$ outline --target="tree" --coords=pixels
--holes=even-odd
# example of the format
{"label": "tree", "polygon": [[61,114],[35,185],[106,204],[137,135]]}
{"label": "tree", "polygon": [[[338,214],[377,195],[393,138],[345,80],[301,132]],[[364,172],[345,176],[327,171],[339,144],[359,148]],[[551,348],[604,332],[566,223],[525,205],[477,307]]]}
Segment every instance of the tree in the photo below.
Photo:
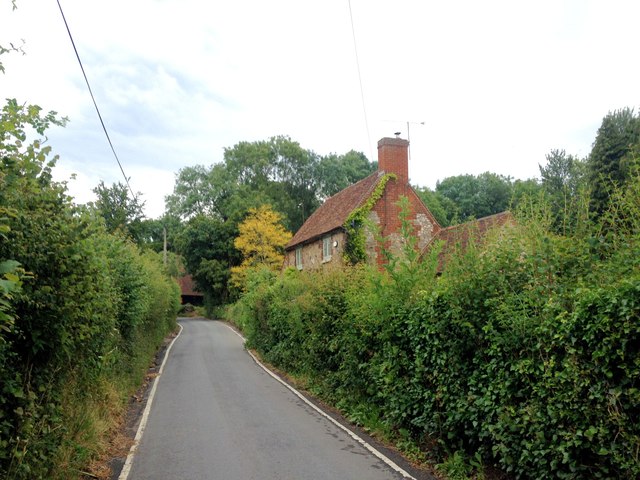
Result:
{"label": "tree", "polygon": [[319,195],[324,198],[334,195],[348,186],[364,178],[374,172],[377,167],[377,163],[370,163],[363,153],[352,150],[343,155],[331,154],[321,158],[317,166],[316,173],[319,185]]}
{"label": "tree", "polygon": [[230,148],[224,150],[225,165],[232,179],[246,191],[255,196],[256,192],[263,196],[262,202],[249,206],[255,209],[266,202],[283,215],[283,222],[290,230],[297,230],[308,216],[319,206],[318,183],[316,173],[317,155],[309,150],[305,150],[296,142],[287,137],[277,136],[266,141],[250,142],[241,142]]}
{"label": "tree", "polygon": [[241,265],[231,269],[231,282],[236,288],[243,289],[247,271],[261,267],[275,271],[281,268],[284,257],[283,252],[285,246],[292,236],[282,225],[282,216],[276,212],[268,205],[264,205],[256,209],[249,210],[247,217],[239,226],[239,234],[234,241],[234,246],[241,252],[243,259]]}
{"label": "tree", "polygon": [[232,176],[224,164],[215,164],[208,168],[198,165],[181,169],[177,175],[173,193],[165,198],[167,214],[186,220],[198,215],[209,216],[224,220],[229,216],[228,202],[238,189],[238,184]]}
{"label": "tree", "polygon": [[445,179],[436,183],[436,191],[454,202],[458,208],[457,215],[462,222],[471,218],[479,218],[508,210],[512,194],[511,178],[488,172],[476,176],[468,174],[445,178]]}
{"label": "tree", "polygon": [[241,260],[240,254],[233,245],[234,239],[238,233],[236,222],[224,221],[204,215],[199,215],[190,219],[175,238],[175,248],[182,255],[186,269],[193,277],[199,290],[205,295],[205,306],[210,307],[227,303],[229,296],[228,281],[231,267],[239,264]]}
{"label": "tree", "polygon": [[173,193],[166,198],[167,212],[184,220],[197,215],[206,215],[225,221],[231,218],[241,219],[250,208],[256,208],[264,204],[269,204],[283,215],[283,223],[289,230],[296,231],[319,205],[322,200],[371,173],[376,165],[369,163],[363,154],[352,151],[340,156],[332,155],[321,158],[312,151],[303,149],[298,143],[285,136],[277,136],[264,141],[242,142],[224,150],[224,161],[210,167],[198,166],[184,168],[178,173]]}
{"label": "tree", "polygon": [[546,157],[547,162],[545,166],[539,165],[542,189],[547,197],[552,211],[554,228],[559,232],[566,233],[577,217],[577,210],[580,196],[585,186],[586,163],[578,158],[568,154],[563,150],[552,150]]}
{"label": "tree", "polygon": [[427,187],[414,187],[415,191],[442,227],[446,227],[456,223],[457,219],[456,215],[459,209],[453,201],[439,192],[434,191]]}
{"label": "tree", "polygon": [[142,226],[142,222],[144,218],[143,208],[145,203],[140,201],[140,192],[134,199],[130,198],[128,186],[120,182],[114,183],[111,187],[107,187],[102,180],[99,184],[93,191],[98,197],[93,206],[95,210],[104,220],[108,232],[112,233],[117,231],[121,232],[135,240],[137,243],[141,243]]}
{"label": "tree", "polygon": [[538,197],[542,191],[542,187],[539,181],[534,178],[524,180],[516,179],[512,185],[512,196],[509,208],[513,210],[517,209],[520,204],[526,199],[533,199]]}
{"label": "tree", "polygon": [[139,238],[140,246],[154,251],[159,253],[163,251],[164,247],[165,234],[166,232],[167,250],[171,251],[175,250],[175,239],[179,234],[183,227],[179,218],[165,213],[160,219],[146,219],[142,220],[139,230]]}
{"label": "tree", "polygon": [[626,108],[609,113],[605,116],[599,129],[588,160],[588,180],[591,193],[591,200],[590,209],[598,218],[608,209],[610,193],[616,188],[623,186],[629,176],[633,166],[633,159],[638,157],[633,153],[637,153],[640,148],[640,116],[635,115],[633,109]]}

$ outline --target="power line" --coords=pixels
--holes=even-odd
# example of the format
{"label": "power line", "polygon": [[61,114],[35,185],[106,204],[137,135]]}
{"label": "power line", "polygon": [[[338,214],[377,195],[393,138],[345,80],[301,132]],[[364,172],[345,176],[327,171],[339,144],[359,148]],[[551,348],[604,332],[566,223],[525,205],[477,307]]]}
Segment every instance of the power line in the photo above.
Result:
{"label": "power line", "polygon": [[126,175],[116,152],[105,125],[101,114],[93,93],[76,46],[62,8],[59,0],[56,0],[69,37],[79,64],[96,111],[102,127],[116,161],[125,180],[127,186],[134,200],[137,198],[132,189],[129,183],[129,180]]}
{"label": "power line", "polygon": [[358,74],[361,97],[366,130],[367,132],[368,142],[371,158],[370,162],[374,160],[373,153],[371,148],[372,144],[371,139],[368,122],[368,118],[367,114],[363,87],[362,82],[362,78],[360,66],[354,25],[353,19],[353,15],[351,5],[351,0],[348,0],[349,11],[350,15],[351,25],[354,47],[356,61]]}

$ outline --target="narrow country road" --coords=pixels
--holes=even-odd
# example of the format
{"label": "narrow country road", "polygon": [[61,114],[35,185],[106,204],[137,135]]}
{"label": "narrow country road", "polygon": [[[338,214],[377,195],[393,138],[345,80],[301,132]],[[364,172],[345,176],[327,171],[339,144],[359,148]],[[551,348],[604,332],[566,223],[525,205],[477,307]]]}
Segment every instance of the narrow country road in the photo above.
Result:
{"label": "narrow country road", "polygon": [[244,349],[242,339],[223,323],[199,319],[184,319],[182,332],[173,346],[157,388],[144,434],[132,464],[128,480],[182,480],[241,480],[330,479],[379,480],[400,479],[404,477],[370,452],[344,431],[320,414],[262,369]]}

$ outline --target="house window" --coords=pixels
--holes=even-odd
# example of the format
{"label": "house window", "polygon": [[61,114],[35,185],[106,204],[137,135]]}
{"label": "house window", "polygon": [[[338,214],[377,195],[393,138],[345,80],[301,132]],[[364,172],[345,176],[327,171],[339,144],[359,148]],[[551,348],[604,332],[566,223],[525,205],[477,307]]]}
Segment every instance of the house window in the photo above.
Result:
{"label": "house window", "polygon": [[302,270],[303,266],[302,259],[302,248],[301,246],[296,248],[295,253],[295,261],[297,269]]}
{"label": "house window", "polygon": [[331,260],[332,254],[331,236],[327,236],[323,238],[323,262],[327,262]]}

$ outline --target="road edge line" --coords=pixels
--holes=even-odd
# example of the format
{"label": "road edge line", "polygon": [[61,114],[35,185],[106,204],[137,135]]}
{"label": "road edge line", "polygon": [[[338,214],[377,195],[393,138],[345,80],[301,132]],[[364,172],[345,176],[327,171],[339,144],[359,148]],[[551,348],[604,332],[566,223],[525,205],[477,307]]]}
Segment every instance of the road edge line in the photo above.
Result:
{"label": "road edge line", "polygon": [[167,348],[163,360],[156,376],[153,381],[153,384],[147,400],[133,444],[130,449],[125,462],[119,475],[118,480],[127,480],[132,466],[133,460],[146,426],[158,383],[163,371],[171,350],[175,342],[182,332],[184,327],[178,323],[179,329],[178,333],[171,342]]}
{"label": "road edge line", "polygon": [[[303,394],[283,380],[276,374],[266,367],[251,351],[247,350],[247,353],[251,356],[255,363],[271,376],[287,388],[299,398],[321,415],[345,432],[353,439],[359,443],[372,454],[392,469],[406,478],[410,480],[418,480],[373,446],[354,432],[333,418],[316,405],[306,398]],[[246,339],[244,336],[229,325],[224,324],[230,329],[246,343]]]}

